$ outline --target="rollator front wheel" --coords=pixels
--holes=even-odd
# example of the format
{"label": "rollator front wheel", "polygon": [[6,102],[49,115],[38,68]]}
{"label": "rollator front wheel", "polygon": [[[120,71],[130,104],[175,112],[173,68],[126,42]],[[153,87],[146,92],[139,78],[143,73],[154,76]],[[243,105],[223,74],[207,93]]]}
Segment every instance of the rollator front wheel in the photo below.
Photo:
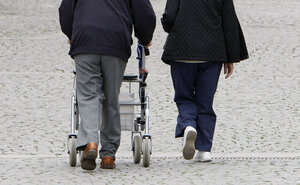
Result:
{"label": "rollator front wheel", "polygon": [[143,138],[143,165],[144,167],[148,167],[150,164],[150,160],[151,144],[151,140],[149,138],[145,138],[144,140]]}
{"label": "rollator front wheel", "polygon": [[140,162],[141,160],[142,147],[142,143],[140,135],[135,135],[133,139],[133,160],[135,164],[136,162],[136,164]]}
{"label": "rollator front wheel", "polygon": [[69,140],[69,162],[71,167],[75,167],[76,165],[77,159],[76,144],[76,139],[73,135]]}

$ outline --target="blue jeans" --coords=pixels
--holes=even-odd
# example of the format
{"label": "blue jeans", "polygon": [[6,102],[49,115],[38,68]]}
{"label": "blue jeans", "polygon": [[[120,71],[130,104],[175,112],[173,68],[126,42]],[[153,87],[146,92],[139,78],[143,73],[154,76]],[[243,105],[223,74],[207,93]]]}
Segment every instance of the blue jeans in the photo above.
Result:
{"label": "blue jeans", "polygon": [[176,103],[179,113],[177,120],[177,123],[175,137],[182,137],[187,126],[193,126],[197,131],[197,138],[195,144],[195,149],[203,151],[210,151],[212,147],[212,144],[216,121],[216,115],[213,109],[213,102],[214,96],[216,91],[221,69],[222,69],[222,64],[214,63],[191,63],[175,62],[171,62],[171,73],[174,87],[175,91],[175,96],[174,100]]}

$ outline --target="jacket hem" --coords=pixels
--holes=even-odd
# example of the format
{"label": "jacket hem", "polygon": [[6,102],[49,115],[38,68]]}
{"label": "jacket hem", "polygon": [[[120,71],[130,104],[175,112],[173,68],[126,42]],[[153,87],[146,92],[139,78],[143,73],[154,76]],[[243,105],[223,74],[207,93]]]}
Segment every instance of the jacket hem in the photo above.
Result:
{"label": "jacket hem", "polygon": [[172,57],[164,56],[161,58],[164,63],[169,64],[170,64],[171,61],[182,60],[190,60],[205,61],[215,63],[224,63],[228,62],[228,60],[223,58],[217,59],[208,58],[202,57],[204,58],[200,57]]}
{"label": "jacket hem", "polygon": [[69,54],[73,59],[75,55],[82,54],[101,54],[114,56],[118,57],[127,62],[131,54],[131,53],[129,54],[125,52],[120,50],[120,49],[113,48],[101,46],[81,46],[70,50]]}

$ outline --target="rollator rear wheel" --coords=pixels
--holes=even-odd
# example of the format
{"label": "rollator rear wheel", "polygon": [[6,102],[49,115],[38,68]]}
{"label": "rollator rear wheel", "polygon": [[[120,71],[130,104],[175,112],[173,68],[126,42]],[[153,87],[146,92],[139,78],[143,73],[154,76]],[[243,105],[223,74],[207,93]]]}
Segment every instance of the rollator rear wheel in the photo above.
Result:
{"label": "rollator rear wheel", "polygon": [[148,167],[150,163],[150,158],[151,146],[151,142],[149,138],[145,138],[144,140],[143,138],[143,165],[144,167]]}
{"label": "rollator rear wheel", "polygon": [[69,160],[70,166],[75,167],[76,165],[77,159],[76,144],[76,139],[73,135],[69,140],[70,144],[69,142]]}
{"label": "rollator rear wheel", "polygon": [[141,160],[142,147],[142,143],[140,135],[135,135],[133,139],[133,160],[135,164],[136,162],[136,164],[140,162]]}

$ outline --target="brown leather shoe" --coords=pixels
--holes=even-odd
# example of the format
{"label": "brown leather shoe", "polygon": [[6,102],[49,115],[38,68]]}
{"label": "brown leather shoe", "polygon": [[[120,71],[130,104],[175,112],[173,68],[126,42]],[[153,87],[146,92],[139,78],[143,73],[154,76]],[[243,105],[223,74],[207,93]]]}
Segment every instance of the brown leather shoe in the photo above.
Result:
{"label": "brown leather shoe", "polygon": [[91,141],[86,147],[82,155],[83,155],[81,159],[81,165],[82,169],[89,170],[94,170],[96,167],[96,160],[98,153],[98,148],[96,143],[92,142]]}
{"label": "brown leather shoe", "polygon": [[114,169],[115,167],[115,165],[113,157],[108,156],[104,156],[101,160],[101,164],[100,168],[105,169]]}

